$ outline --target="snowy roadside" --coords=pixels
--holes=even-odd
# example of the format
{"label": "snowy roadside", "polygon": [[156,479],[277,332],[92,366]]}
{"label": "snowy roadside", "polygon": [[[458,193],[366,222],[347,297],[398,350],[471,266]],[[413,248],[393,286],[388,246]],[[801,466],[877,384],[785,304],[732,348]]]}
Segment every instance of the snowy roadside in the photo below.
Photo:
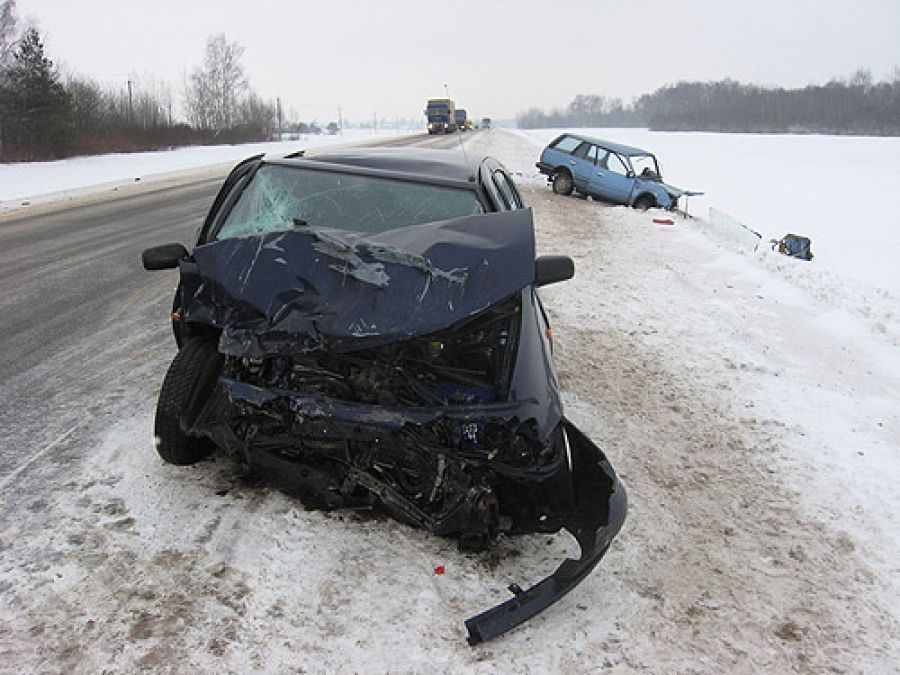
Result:
{"label": "snowy roadside", "polygon": [[[543,577],[576,546],[566,536],[505,538],[492,553],[466,557],[445,541],[388,520],[305,511],[299,503],[247,479],[224,457],[188,469],[162,465],[149,439],[155,394],[173,347],[159,318],[167,310],[169,287],[154,289],[158,297],[131,309],[153,337],[130,334],[101,359],[94,344],[76,344],[46,370],[59,376],[67,361],[92,359],[122,376],[99,378],[68,403],[84,412],[78,428],[42,450],[47,458],[0,485],[6,516],[0,525],[0,670],[66,672],[130,671],[183,672],[580,672],[612,668],[619,672],[893,672],[898,659],[898,496],[900,368],[891,317],[868,318],[847,297],[812,293],[804,286],[815,270],[772,253],[740,254],[718,248],[684,221],[659,227],[649,215],[552,194],[541,180],[524,178],[522,193],[535,210],[539,252],[574,255],[576,278],[542,292],[556,335],[556,358],[569,416],[602,446],[628,486],[631,508],[624,530],[601,565],[565,599],[520,629],[474,650],[466,646],[461,620],[504,598],[509,582],[525,585]],[[468,138],[469,150],[489,152],[522,174],[534,160],[534,146],[500,130]]]}
{"label": "snowy roadside", "polygon": [[288,153],[299,149],[364,142],[405,135],[392,131],[375,134],[366,130],[347,130],[343,136],[305,135],[294,141],[212,146],[192,146],[163,151],[78,157],[50,162],[0,164],[0,216],[26,208],[53,203],[79,201],[94,195],[104,196],[111,192],[131,193],[148,189],[148,184],[155,188],[191,177],[221,177],[238,161],[259,153]]}
{"label": "snowy roadside", "polygon": [[[629,527],[639,529],[645,508],[649,527],[636,558],[638,584],[659,585],[657,603],[672,610],[689,590],[713,595],[711,610],[683,607],[683,639],[696,641],[698,627],[721,647],[759,629],[759,655],[778,647],[803,663],[881,673],[900,654],[897,628],[900,617],[900,527],[894,506],[900,498],[896,477],[900,474],[900,346],[896,305],[887,293],[854,296],[846,281],[767,250],[749,254],[722,249],[681,219],[672,227],[652,224],[652,215],[575,200],[566,209],[544,184],[528,195],[537,212],[539,243],[555,252],[578,251],[573,285],[547,288],[544,297],[556,324],[563,385],[573,395],[569,410],[602,440],[616,467],[624,467],[633,505]],[[527,171],[536,149],[520,143],[493,149],[509,166]],[[747,594],[727,626],[720,623],[729,606],[721,600]],[[776,631],[797,636],[767,646],[762,620]],[[702,534],[701,547],[686,533],[658,525],[668,520]],[[652,635],[673,631],[673,614],[664,611]],[[756,666],[779,671],[790,663],[761,658]],[[671,653],[668,644],[644,665],[662,664]],[[715,575],[720,573],[728,587],[716,590]],[[567,328],[576,333],[571,348],[566,340]],[[684,583],[691,576],[701,582],[696,589]]]}
{"label": "snowy roadside", "polygon": [[557,227],[584,234],[574,289],[548,289],[545,295],[558,336],[558,360],[570,414],[601,442],[628,486],[632,504],[620,579],[645,602],[630,620],[621,645],[622,665],[657,671],[825,671],[888,672],[898,653],[898,523],[891,505],[896,503],[898,369],[885,370],[879,357],[890,352],[860,330],[850,339],[823,326],[816,309],[796,302],[796,291],[753,270],[753,262],[719,251],[680,222],[673,231],[654,228],[647,218],[621,208],[596,219],[595,204],[583,204],[585,213],[554,219]]}

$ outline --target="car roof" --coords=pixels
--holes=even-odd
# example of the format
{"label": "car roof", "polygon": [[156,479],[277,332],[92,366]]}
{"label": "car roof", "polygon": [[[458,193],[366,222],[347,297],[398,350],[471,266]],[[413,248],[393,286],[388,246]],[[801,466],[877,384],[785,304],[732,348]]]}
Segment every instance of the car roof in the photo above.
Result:
{"label": "car roof", "polygon": [[654,155],[649,151],[631,146],[578,134],[568,133],[564,135],[598,145],[622,155],[629,156]]}
{"label": "car roof", "polygon": [[308,165],[312,162],[324,169],[326,164],[353,168],[355,172],[374,173],[419,181],[430,179],[443,183],[455,183],[470,189],[476,189],[479,166],[489,158],[482,156],[467,157],[457,150],[435,150],[417,148],[399,147],[395,148],[328,148],[297,152],[280,158],[266,157],[264,162],[287,163],[297,166]]}

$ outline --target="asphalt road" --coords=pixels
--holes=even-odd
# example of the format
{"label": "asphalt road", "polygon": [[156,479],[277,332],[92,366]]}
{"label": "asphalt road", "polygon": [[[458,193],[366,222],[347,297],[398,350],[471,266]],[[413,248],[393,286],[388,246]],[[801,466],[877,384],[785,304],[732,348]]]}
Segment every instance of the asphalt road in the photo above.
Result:
{"label": "asphalt road", "polygon": [[[144,272],[139,259],[143,248],[169,242],[191,243],[224,177],[205,173],[174,186],[147,189],[144,193],[56,209],[42,209],[39,215],[27,214],[0,222],[0,402],[0,486],[37,461],[39,456],[66,437],[101,425],[105,416],[130,412],[118,409],[117,402],[136,399],[125,390],[154,390],[175,345],[167,336],[167,319],[177,275],[171,272]],[[381,143],[445,148],[459,145],[459,138],[421,135]],[[93,401],[90,409],[84,410],[84,400]]]}

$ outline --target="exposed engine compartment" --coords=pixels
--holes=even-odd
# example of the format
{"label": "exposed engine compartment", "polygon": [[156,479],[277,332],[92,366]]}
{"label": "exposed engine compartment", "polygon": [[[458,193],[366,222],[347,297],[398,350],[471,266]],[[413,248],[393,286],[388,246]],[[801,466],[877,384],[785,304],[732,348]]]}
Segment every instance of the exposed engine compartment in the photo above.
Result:
{"label": "exposed engine compartment", "polygon": [[256,386],[324,395],[346,401],[385,406],[439,406],[488,403],[505,399],[515,355],[521,310],[520,295],[516,294],[507,300],[455,325],[448,330],[420,338],[342,354],[320,351],[293,356],[255,359],[230,357],[226,361],[224,375]]}
{"label": "exposed engine compartment", "polygon": [[[344,354],[323,351],[258,359],[227,357],[222,380],[269,392],[263,402],[231,394],[231,402],[239,412],[229,421],[233,432],[242,441],[252,465],[312,507],[327,508],[380,505],[396,518],[440,534],[457,537],[462,549],[482,550],[501,531],[557,531],[561,523],[544,490],[522,491],[517,483],[568,481],[564,437],[561,427],[542,440],[535,420],[521,420],[509,415],[507,401],[521,323],[521,300],[518,294],[439,333]],[[364,412],[369,408],[399,413],[389,424]],[[424,423],[410,423],[402,414],[419,409],[431,417]]]}

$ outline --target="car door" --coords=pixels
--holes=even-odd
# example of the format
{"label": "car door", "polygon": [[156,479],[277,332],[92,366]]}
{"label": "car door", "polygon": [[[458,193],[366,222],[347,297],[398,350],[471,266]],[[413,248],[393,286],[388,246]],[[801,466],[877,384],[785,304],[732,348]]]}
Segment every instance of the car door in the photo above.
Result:
{"label": "car door", "polygon": [[582,142],[575,150],[569,163],[573,176],[575,186],[583,191],[587,191],[590,182],[596,166],[597,150],[597,146],[588,142]]}
{"label": "car door", "polygon": [[592,195],[611,202],[628,205],[635,185],[635,180],[628,167],[627,161],[616,153],[603,149],[604,156],[598,158],[598,163],[593,172],[587,192]]}
{"label": "car door", "polygon": [[575,169],[577,173],[575,180],[576,185],[584,192],[589,192],[591,182],[594,177],[598,164],[603,157],[606,151],[594,144],[586,144],[586,146],[582,146],[576,151],[579,155]]}

